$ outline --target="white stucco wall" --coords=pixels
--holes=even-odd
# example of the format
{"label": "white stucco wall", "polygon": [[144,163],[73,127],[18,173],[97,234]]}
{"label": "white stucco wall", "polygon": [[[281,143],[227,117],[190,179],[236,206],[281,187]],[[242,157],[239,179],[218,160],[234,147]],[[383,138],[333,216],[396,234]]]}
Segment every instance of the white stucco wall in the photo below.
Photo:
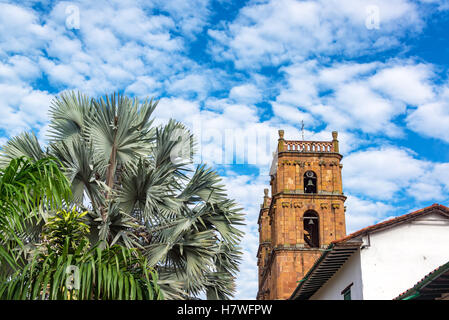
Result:
{"label": "white stucco wall", "polygon": [[392,299],[411,287],[425,276],[436,268],[449,261],[449,223],[448,219],[436,214],[431,214],[380,232],[375,232],[370,235],[370,246],[361,250],[361,262],[363,289],[363,299]]}
{"label": "white stucco wall", "polygon": [[391,300],[414,285],[430,272],[449,261],[449,219],[437,214],[431,214],[406,223],[399,224],[390,229],[374,232],[367,236],[363,237],[363,242],[368,245],[354,254],[326,284],[312,296],[312,300],[343,299],[340,292],[353,281],[352,299],[381,300]]}
{"label": "white stucco wall", "polygon": [[343,300],[343,295],[341,295],[341,291],[345,289],[349,284],[354,283],[351,287],[351,298],[354,300],[361,300],[363,299],[361,267],[360,258],[360,252],[356,251],[345,263],[334,276],[325,283],[326,284],[312,296],[311,300]]}

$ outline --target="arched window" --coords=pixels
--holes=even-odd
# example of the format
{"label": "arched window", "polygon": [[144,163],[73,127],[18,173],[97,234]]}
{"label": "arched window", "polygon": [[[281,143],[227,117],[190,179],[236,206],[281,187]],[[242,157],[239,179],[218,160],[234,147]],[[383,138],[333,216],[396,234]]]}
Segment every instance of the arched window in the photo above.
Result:
{"label": "arched window", "polygon": [[304,233],[304,240],[306,244],[313,248],[318,248],[319,246],[319,222],[318,215],[315,211],[311,210],[307,211],[306,211],[303,217]]}
{"label": "arched window", "polygon": [[316,174],[312,171],[306,171],[304,175],[304,192],[307,193],[317,193],[317,178]]}

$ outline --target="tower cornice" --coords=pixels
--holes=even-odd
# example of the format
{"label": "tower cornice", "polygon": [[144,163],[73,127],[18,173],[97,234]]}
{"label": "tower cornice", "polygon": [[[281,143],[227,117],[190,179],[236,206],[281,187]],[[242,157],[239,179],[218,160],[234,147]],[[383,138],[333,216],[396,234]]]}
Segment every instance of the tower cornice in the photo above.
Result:
{"label": "tower cornice", "polygon": [[272,198],[272,203],[274,203],[274,200],[281,198],[286,198],[290,197],[291,198],[308,200],[319,199],[325,199],[340,200],[344,202],[347,198],[346,195],[339,193],[328,193],[322,192],[314,194],[306,193],[305,193],[301,190],[284,190],[273,195]]}
{"label": "tower cornice", "polygon": [[313,156],[324,157],[334,158],[337,157],[340,161],[343,157],[343,155],[339,153],[335,152],[308,152],[293,150],[286,150],[278,152],[278,158],[284,156],[299,155],[303,157]]}

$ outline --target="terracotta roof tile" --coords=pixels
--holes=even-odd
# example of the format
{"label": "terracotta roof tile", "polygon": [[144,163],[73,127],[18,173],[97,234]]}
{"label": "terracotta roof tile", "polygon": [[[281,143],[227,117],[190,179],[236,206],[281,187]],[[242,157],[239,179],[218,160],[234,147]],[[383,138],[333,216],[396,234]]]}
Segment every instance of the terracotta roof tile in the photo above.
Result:
{"label": "terracotta roof tile", "polygon": [[343,238],[333,241],[334,244],[347,241],[361,235],[396,224],[416,217],[422,215],[427,214],[432,212],[436,209],[439,209],[444,212],[449,216],[449,208],[443,205],[437,204],[432,205],[407,214],[390,219],[362,229],[348,235]]}
{"label": "terracotta roof tile", "polygon": [[404,215],[396,217],[362,229],[355,232],[345,237],[338,240],[332,242],[327,249],[315,263],[294,291],[290,299],[295,299],[299,297],[298,293],[301,287],[302,287],[309,277],[330,251],[331,253],[336,246],[350,245],[361,245],[361,242],[357,242],[349,241],[361,235],[393,225],[404,222],[422,215],[430,214],[437,210],[449,217],[449,208],[445,206],[438,204],[433,204],[433,205],[426,207]]}

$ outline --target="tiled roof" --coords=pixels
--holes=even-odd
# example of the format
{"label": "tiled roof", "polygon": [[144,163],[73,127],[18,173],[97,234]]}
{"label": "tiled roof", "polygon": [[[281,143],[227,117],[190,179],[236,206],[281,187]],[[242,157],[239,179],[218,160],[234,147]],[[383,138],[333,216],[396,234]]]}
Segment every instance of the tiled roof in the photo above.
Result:
{"label": "tiled roof", "polygon": [[[325,282],[333,276],[349,257],[357,246],[358,247],[362,244],[357,237],[371,232],[380,230],[405,222],[423,215],[434,213],[437,211],[441,214],[449,217],[449,208],[439,204],[434,204],[425,208],[400,216],[396,217],[362,229],[355,232],[343,238],[333,241],[300,282],[290,298],[291,299],[297,299],[301,300],[310,298]],[[321,265],[325,265],[331,253],[335,251],[336,253],[341,249],[345,249],[349,255],[345,255],[345,259],[339,259],[340,263],[338,264],[333,263],[334,268],[331,270],[323,271],[318,267]],[[346,250],[350,247],[345,248],[341,246],[352,246],[351,251]],[[311,281],[313,278],[320,278],[320,281]],[[309,285],[309,282],[313,282],[313,285]],[[307,286],[311,287],[306,290]]]}
{"label": "tiled roof", "polygon": [[437,204],[432,205],[407,214],[390,219],[365,228],[359,230],[340,239],[334,241],[331,243],[338,243],[346,241],[368,233],[398,224],[417,217],[423,215],[431,213],[436,209],[441,211],[441,213],[449,217],[449,208],[443,205]]}

